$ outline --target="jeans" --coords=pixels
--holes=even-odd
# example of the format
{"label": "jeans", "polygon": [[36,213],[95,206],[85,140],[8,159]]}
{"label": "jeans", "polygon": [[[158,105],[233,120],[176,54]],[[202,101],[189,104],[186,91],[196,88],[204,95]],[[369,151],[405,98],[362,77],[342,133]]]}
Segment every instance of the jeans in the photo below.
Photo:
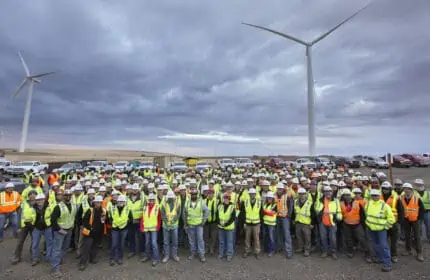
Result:
{"label": "jeans", "polygon": [[234,230],[229,230],[219,229],[219,255],[222,256],[232,257],[233,256],[234,248],[234,243],[233,245],[235,232]]}
{"label": "jeans", "polygon": [[40,253],[39,246],[41,237],[43,236],[45,241],[46,247],[46,253],[45,260],[49,262],[51,261],[52,256],[53,238],[51,226],[42,230],[40,230],[36,228],[33,229],[32,234],[32,257],[33,261],[38,261],[40,258]]}
{"label": "jeans", "polygon": [[277,217],[276,232],[276,247],[277,251],[281,251],[283,248],[285,251],[286,255],[290,256],[293,254],[292,251],[292,242],[290,228],[290,221],[287,216],[286,218],[281,217]]}
{"label": "jeans", "polygon": [[71,238],[72,234],[72,230],[66,230],[66,234],[62,234],[57,231],[54,231],[53,236],[53,244],[52,251],[51,268],[54,270],[59,270],[60,265],[63,258],[66,252],[70,246]]}
{"label": "jeans", "polygon": [[18,214],[17,212],[14,212],[10,213],[4,213],[0,214],[0,239],[3,239],[4,235],[4,226],[7,219],[9,219],[10,224],[11,223],[13,231],[13,235],[15,236],[17,235],[18,223]]}
{"label": "jeans", "polygon": [[426,239],[429,243],[430,241],[430,210],[427,210],[424,215],[423,226],[423,231],[425,234]]}
{"label": "jeans", "polygon": [[275,226],[265,225],[264,223],[263,228],[264,229],[263,234],[264,238],[262,238],[266,241],[265,248],[265,252],[270,253],[274,253],[275,251],[275,231],[276,227]]}
{"label": "jeans", "polygon": [[141,234],[140,229],[140,224],[138,223],[134,223],[129,225],[128,229],[128,233],[129,251],[131,253],[136,253],[136,237],[137,239],[137,246],[138,250],[137,253],[141,253],[144,252],[144,248],[145,244],[143,238],[143,234]]}
{"label": "jeans", "polygon": [[121,230],[112,230],[111,233],[112,242],[111,246],[110,259],[116,261],[122,261],[123,257],[124,250],[125,244],[125,240],[128,232],[127,228],[125,228]]}
{"label": "jeans", "polygon": [[386,230],[378,231],[374,231],[368,230],[369,235],[372,242],[373,248],[375,252],[378,259],[382,262],[383,266],[387,268],[391,268],[392,267],[390,250],[388,244],[387,236],[387,232]]}
{"label": "jeans", "polygon": [[170,257],[177,256],[178,244],[178,228],[170,229],[163,228],[163,241],[164,255],[168,257]]}
{"label": "jeans", "polygon": [[319,225],[322,247],[324,253],[336,253],[337,251],[337,241],[336,237],[337,231],[337,227],[335,226],[326,226],[322,223],[319,224]]}
{"label": "jeans", "polygon": [[191,253],[192,255],[196,255],[198,254],[201,258],[205,256],[205,245],[203,235],[203,226],[190,226],[188,229],[188,237]]}
{"label": "jeans", "polygon": [[[158,239],[158,231],[154,231],[150,232],[145,232],[145,253],[147,258],[152,257],[152,258],[153,261],[157,261],[159,260],[159,256]],[[151,255],[151,250],[152,252],[152,256]]]}

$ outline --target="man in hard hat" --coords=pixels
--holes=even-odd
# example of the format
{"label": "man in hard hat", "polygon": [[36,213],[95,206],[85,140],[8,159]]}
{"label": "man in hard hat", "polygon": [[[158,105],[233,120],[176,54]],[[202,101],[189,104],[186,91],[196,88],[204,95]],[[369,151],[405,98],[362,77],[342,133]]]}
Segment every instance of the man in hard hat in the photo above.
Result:
{"label": "man in hard hat", "polygon": [[379,261],[382,263],[382,272],[388,272],[392,270],[391,253],[388,245],[387,234],[387,230],[390,229],[395,222],[395,219],[391,207],[387,205],[384,201],[380,199],[381,193],[379,189],[372,189],[369,191],[370,199],[366,202],[365,211],[366,218],[365,222],[368,229],[373,248]]}
{"label": "man in hard hat", "polygon": [[208,189],[207,196],[203,201],[209,211],[208,219],[204,226],[204,239],[206,242],[205,246],[209,254],[213,255],[215,251],[215,247],[217,239],[218,231],[216,220],[216,215],[218,207],[218,200],[215,195],[215,191],[213,187]]}
{"label": "man in hard hat", "polygon": [[398,179],[395,179],[394,182],[394,190],[397,194],[399,197],[403,192],[403,184],[402,180]]}
{"label": "man in hard hat", "polygon": [[142,226],[142,231],[145,236],[145,256],[141,260],[141,262],[145,262],[151,258],[152,258],[152,266],[154,267],[158,264],[159,260],[158,237],[158,233],[160,229],[161,225],[160,219],[161,221],[160,205],[156,201],[157,198],[155,194],[150,193],[147,198],[147,204],[143,207]]}
{"label": "man in hard hat", "polygon": [[406,251],[401,254],[404,256],[408,256],[412,255],[412,242],[414,242],[414,246],[416,250],[417,254],[417,260],[423,263],[424,259],[422,250],[421,231],[421,220],[422,222],[424,217],[425,211],[424,206],[420,197],[414,193],[413,186],[409,183],[403,183],[404,194],[399,197],[404,209],[404,216],[403,227],[405,234],[405,243]]}
{"label": "man in hard hat", "polygon": [[228,263],[232,261],[234,250],[234,238],[235,230],[234,232],[236,215],[235,213],[236,209],[235,205],[231,201],[231,195],[227,193],[224,196],[223,203],[218,206],[217,216],[217,220],[219,231],[219,255],[218,257],[221,261],[225,256]]}
{"label": "man in hard hat", "polygon": [[92,202],[91,207],[87,209],[83,215],[82,222],[83,245],[81,250],[81,254],[79,266],[79,270],[81,271],[85,270],[88,262],[95,264],[97,263],[96,257],[98,245],[103,237],[104,230],[104,226],[106,219],[106,210],[102,208],[103,198],[102,196],[96,196]]}
{"label": "man in hard hat", "polygon": [[71,203],[71,198],[72,194],[71,190],[67,190],[63,191],[59,190],[57,193],[57,198],[59,202],[57,204],[52,210],[51,217],[51,225],[53,233],[53,244],[51,264],[52,272],[52,277],[58,278],[62,276],[62,273],[60,271],[60,265],[62,262],[65,254],[70,245],[72,235],[73,227],[74,227],[77,210],[75,205]]}
{"label": "man in hard hat", "polygon": [[29,200],[28,199],[28,194],[31,190],[36,191],[36,194],[41,194],[43,193],[43,189],[38,186],[38,179],[36,178],[32,178],[29,186],[25,188],[22,192],[21,196],[23,201]]}
{"label": "man in hard hat", "polygon": [[264,229],[263,234],[264,234],[263,238],[266,242],[265,247],[265,251],[268,255],[268,257],[272,257],[275,253],[275,231],[276,227],[277,205],[275,200],[275,196],[273,192],[270,191],[265,194],[265,201],[263,207],[263,217]]}
{"label": "man in hard hat", "polygon": [[38,264],[40,260],[40,254],[39,245],[42,235],[45,241],[46,251],[45,249],[46,255],[45,257],[46,261],[50,262],[52,257],[52,250],[53,242],[52,238],[51,219],[51,209],[47,202],[44,194],[40,194],[35,197],[36,202],[34,206],[36,212],[36,216],[35,223],[32,233],[32,267]]}
{"label": "man in hard hat", "polygon": [[166,199],[165,203],[161,205],[161,211],[163,234],[163,239],[164,257],[162,261],[163,263],[167,263],[171,257],[174,261],[178,262],[179,258],[177,253],[178,249],[178,228],[181,210],[181,204],[179,200],[175,195],[173,191],[169,190],[166,195]]}
{"label": "man in hard hat", "polygon": [[123,262],[123,256],[124,252],[125,240],[127,235],[128,227],[133,221],[132,213],[126,203],[126,197],[123,195],[118,195],[117,206],[112,209],[111,222],[112,226],[111,233],[112,242],[111,246],[110,259],[109,265],[114,267],[115,263],[122,266]]}
{"label": "man in hard hat", "polygon": [[[136,254],[136,250],[139,255],[143,254],[144,250],[144,242],[143,235],[140,231],[140,225],[141,219],[143,214],[144,200],[141,195],[139,184],[135,183],[132,185],[132,189],[130,195],[128,196],[127,203],[132,213],[133,219],[133,223],[130,224],[128,230],[128,235],[129,251],[128,258],[132,257]],[[136,247],[136,242],[137,244],[137,250]]]}
{"label": "man in hard hat", "polygon": [[187,258],[190,260],[194,259],[197,254],[200,258],[200,262],[206,262],[205,253],[205,247],[203,235],[203,227],[209,215],[209,211],[202,199],[198,197],[198,192],[196,188],[190,188],[190,198],[186,201],[183,213],[184,227],[187,231],[188,238],[191,252],[190,256]]}
{"label": "man in hard hat", "polygon": [[298,196],[294,204],[295,222],[295,232],[297,239],[297,243],[298,247],[295,253],[303,253],[304,257],[309,257],[311,248],[311,238],[313,226],[312,221],[315,220],[315,211],[313,211],[313,203],[309,196],[304,188],[299,188],[297,192]]}
{"label": "man in hard hat", "polygon": [[275,236],[276,242],[276,247],[278,252],[284,250],[285,255],[287,259],[291,259],[293,255],[292,242],[290,231],[290,221],[291,215],[293,211],[293,203],[291,198],[286,194],[285,187],[283,183],[278,183],[276,186],[276,191],[275,200],[277,204],[277,219]]}
{"label": "man in hard hat", "polygon": [[34,206],[35,202],[35,198],[37,194],[35,190],[30,190],[27,194],[28,199],[22,202],[21,205],[22,210],[21,211],[21,226],[19,230],[18,229],[18,234],[17,245],[14,252],[14,255],[11,261],[11,264],[14,265],[21,261],[22,253],[22,249],[26,240],[27,236],[31,235],[35,222],[36,216],[36,212],[33,206]]}
{"label": "man in hard hat", "polygon": [[423,228],[424,238],[426,237],[428,242],[430,243],[430,189],[426,187],[423,180],[421,179],[416,179],[414,183],[417,193],[420,197],[424,207],[424,214],[422,226]]}
{"label": "man in hard hat", "polygon": [[75,242],[76,252],[76,258],[80,258],[81,250],[84,240],[84,236],[82,233],[82,219],[86,212],[93,206],[92,204],[96,194],[95,189],[91,188],[87,190],[87,192],[82,198],[81,202],[81,206],[77,208],[77,216],[75,224],[76,233],[75,231],[76,240]]}
{"label": "man in hard hat", "polygon": [[15,186],[12,182],[8,182],[5,186],[4,191],[0,193],[0,244],[3,240],[4,232],[4,225],[7,219],[12,224],[13,235],[16,239],[17,236],[18,222],[18,210],[20,206],[22,201],[21,196],[16,190],[15,192]]}
{"label": "man in hard hat", "polygon": [[243,216],[243,220],[245,221],[245,246],[244,259],[251,253],[251,241],[254,246],[254,253],[256,258],[259,259],[260,251],[260,235],[261,213],[262,203],[260,198],[256,199],[257,192],[255,188],[248,189],[249,199],[243,201],[241,205],[241,212]]}

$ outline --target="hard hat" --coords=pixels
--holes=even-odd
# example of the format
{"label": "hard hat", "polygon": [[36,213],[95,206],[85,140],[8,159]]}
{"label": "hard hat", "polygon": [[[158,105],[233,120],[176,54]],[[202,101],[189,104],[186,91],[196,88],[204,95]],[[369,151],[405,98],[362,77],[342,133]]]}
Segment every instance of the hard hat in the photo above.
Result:
{"label": "hard hat", "polygon": [[139,184],[135,183],[132,185],[132,189],[135,190],[139,190],[140,189]]}
{"label": "hard hat", "polygon": [[295,178],[292,178],[291,182],[294,184],[299,184],[299,181],[297,177],[293,177]]}
{"label": "hard hat", "polygon": [[178,180],[174,179],[173,181],[172,179],[172,184],[178,184]]}
{"label": "hard hat", "polygon": [[329,191],[331,192],[332,190],[333,189],[329,186],[324,186],[323,189],[324,192]]}
{"label": "hard hat", "polygon": [[300,177],[300,181],[303,182],[301,181],[306,181],[308,179],[305,177]]}
{"label": "hard hat", "polygon": [[87,181],[84,183],[84,186],[91,186],[91,182]]}
{"label": "hard hat", "polygon": [[279,189],[285,189],[285,187],[283,183],[278,183],[276,188]]}
{"label": "hard hat", "polygon": [[401,180],[397,178],[397,179],[394,180],[394,184],[397,185],[402,185],[403,184],[402,180]]}
{"label": "hard hat", "polygon": [[105,179],[104,178],[100,179],[99,183],[100,182],[102,184],[106,183]]}
{"label": "hard hat", "polygon": [[338,184],[339,187],[345,187],[346,185],[347,184],[343,181],[340,181]]}
{"label": "hard hat", "polygon": [[369,177],[367,176],[363,176],[361,179],[364,181],[369,181]]}
{"label": "hard hat", "polygon": [[42,192],[41,194],[37,194],[35,198],[35,200],[44,200],[46,198],[44,194]]}
{"label": "hard hat", "polygon": [[346,188],[342,190],[342,195],[351,195],[351,191],[347,188]]}
{"label": "hard hat", "polygon": [[83,191],[83,189],[82,185],[78,184],[74,186],[74,191]]}
{"label": "hard hat", "polygon": [[406,189],[406,188],[411,189],[413,189],[412,185],[409,183],[404,183],[402,187]]}
{"label": "hard hat", "polygon": [[203,193],[205,191],[209,190],[209,186],[207,185],[202,185],[201,188],[201,192]]}
{"label": "hard hat", "polygon": [[392,186],[390,182],[386,181],[385,181],[381,184],[381,188],[392,188]]}
{"label": "hard hat", "polygon": [[126,180],[122,180],[121,183],[121,185],[124,185],[128,183]]}
{"label": "hard hat", "polygon": [[270,186],[270,182],[266,180],[263,180],[262,185],[265,186]]}
{"label": "hard hat", "polygon": [[8,182],[5,187],[6,188],[14,188],[15,186],[12,182]]}
{"label": "hard hat", "polygon": [[293,178],[292,175],[288,174],[286,175],[286,179],[290,179]]}
{"label": "hard hat", "polygon": [[99,195],[98,195],[94,198],[93,202],[103,202],[103,197]]}
{"label": "hard hat", "polygon": [[155,188],[155,185],[153,183],[149,183],[147,187],[149,189]]}
{"label": "hard hat", "polygon": [[302,188],[299,188],[297,192],[299,194],[306,194],[307,192],[306,193],[306,189]]}
{"label": "hard hat", "polygon": [[380,196],[381,195],[380,190],[376,189],[371,189],[370,191],[370,195],[373,196]]}
{"label": "hard hat", "polygon": [[175,198],[175,195],[173,191],[169,190],[166,195],[167,199],[170,199]]}
{"label": "hard hat", "polygon": [[414,183],[420,185],[424,185],[424,183],[423,179],[415,179]]}
{"label": "hard hat", "polygon": [[91,188],[92,189],[88,189],[87,194],[95,194],[95,190]]}
{"label": "hard hat", "polygon": [[112,187],[112,183],[110,182],[108,182],[104,185],[107,187]]}
{"label": "hard hat", "polygon": [[151,193],[148,195],[148,200],[156,200],[156,198],[155,194]]}
{"label": "hard hat", "polygon": [[330,184],[330,182],[328,181],[323,181],[322,184],[324,186],[329,186]]}
{"label": "hard hat", "polygon": [[336,180],[331,180],[330,183],[330,185],[337,186],[338,186],[338,181]]}
{"label": "hard hat", "polygon": [[121,193],[119,191],[115,190],[113,190],[111,194],[112,196],[116,195],[120,195]]}
{"label": "hard hat", "polygon": [[72,193],[72,191],[70,190],[65,190],[64,195],[71,195]]}
{"label": "hard hat", "polygon": [[186,190],[186,189],[185,185],[182,184],[178,186],[178,189],[181,190]]}
{"label": "hard hat", "polygon": [[362,193],[362,190],[359,188],[355,188],[351,191],[354,193]]}
{"label": "hard hat", "polygon": [[146,179],[144,179],[142,183],[143,184],[148,184],[150,182]]}
{"label": "hard hat", "polygon": [[241,183],[242,186],[247,186],[248,185],[248,181],[247,180],[243,180]]}
{"label": "hard hat", "polygon": [[275,197],[273,192],[269,191],[268,193],[267,191],[266,198],[274,198]]}
{"label": "hard hat", "polygon": [[230,188],[234,187],[234,184],[230,181],[225,184],[228,188]]}
{"label": "hard hat", "polygon": [[254,188],[250,188],[248,191],[249,194],[256,194],[256,189]]}
{"label": "hard hat", "polygon": [[99,192],[105,192],[106,191],[106,187],[104,186],[102,186],[99,188]]}
{"label": "hard hat", "polygon": [[59,186],[60,185],[59,182],[55,182],[51,185],[54,186]]}
{"label": "hard hat", "polygon": [[126,202],[126,197],[123,195],[119,195],[117,201],[120,202]]}

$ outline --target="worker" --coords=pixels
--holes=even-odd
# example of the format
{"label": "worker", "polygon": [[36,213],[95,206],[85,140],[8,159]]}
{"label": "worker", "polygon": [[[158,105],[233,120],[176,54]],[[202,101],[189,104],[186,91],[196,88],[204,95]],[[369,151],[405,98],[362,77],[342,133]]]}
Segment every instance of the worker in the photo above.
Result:
{"label": "worker", "polygon": [[297,192],[298,196],[296,200],[294,206],[295,220],[295,234],[297,238],[297,243],[298,247],[295,253],[303,253],[304,257],[309,257],[311,249],[311,238],[313,226],[312,221],[315,220],[315,211],[313,211],[313,202],[304,188],[299,188]]}
{"label": "worker", "polygon": [[[277,206],[274,193],[272,191],[268,191],[264,196],[265,201],[263,207],[263,218],[264,228],[263,233],[264,237],[263,240],[266,240],[265,251],[268,255],[268,257],[272,257],[275,253],[275,232],[276,226]],[[265,184],[262,185],[265,186]]]}
{"label": "worker", "polygon": [[245,228],[245,251],[243,257],[246,258],[251,252],[251,241],[254,247],[254,253],[256,258],[259,259],[261,250],[260,245],[260,234],[261,216],[261,212],[262,204],[261,199],[257,198],[257,192],[255,188],[250,188],[248,191],[249,199],[244,200],[241,205],[241,212],[243,216],[243,220],[245,221],[244,230]]}
{"label": "worker", "polygon": [[184,184],[180,184],[177,189],[178,189],[179,194],[178,198],[180,199],[181,205],[181,217],[179,221],[178,232],[178,247],[182,247],[186,249],[187,249],[189,243],[187,241],[187,233],[185,229],[184,224],[183,213],[185,208],[185,204],[188,198],[187,195],[187,190],[185,185]]}
{"label": "worker", "polygon": [[392,186],[390,182],[384,181],[381,185],[382,194],[381,197],[386,204],[391,207],[395,221],[391,228],[386,232],[390,238],[391,259],[393,263],[398,263],[398,255],[397,251],[401,224],[403,224],[404,216],[404,211],[402,203],[401,204],[399,200],[399,196],[396,192],[392,190]]}
{"label": "worker", "polygon": [[373,249],[376,253],[377,261],[381,262],[382,266],[381,270],[384,272],[388,272],[392,270],[392,265],[390,249],[389,249],[387,237],[387,230],[390,229],[395,222],[395,219],[391,207],[387,205],[384,201],[380,199],[381,193],[379,189],[371,189],[369,192],[370,199],[366,202],[365,213],[366,218],[365,223],[367,227],[372,244]]}
{"label": "worker", "polygon": [[353,248],[355,244],[353,244],[357,241],[365,251],[365,261],[372,264],[370,247],[366,239],[363,225],[365,221],[365,215],[363,206],[359,202],[352,198],[352,192],[348,189],[344,189],[341,198],[340,206],[343,220],[342,232],[341,233],[345,240],[346,248],[346,253],[347,257],[352,258],[354,257],[354,252]]}
{"label": "worker", "polygon": [[409,183],[403,183],[404,194],[399,197],[404,209],[404,218],[403,227],[405,234],[405,243],[406,251],[401,255],[408,256],[412,255],[412,241],[414,241],[414,246],[417,253],[417,260],[423,263],[424,259],[422,250],[421,231],[421,221],[423,220],[425,212],[424,206],[421,199],[414,192],[412,185]]}
{"label": "worker", "polygon": [[202,199],[198,197],[198,192],[197,188],[190,188],[190,198],[186,201],[183,213],[184,227],[186,229],[191,253],[188,258],[190,260],[194,259],[196,255],[198,255],[202,263],[206,262],[205,253],[205,247],[203,235],[203,227],[209,215],[209,211]]}
{"label": "worker", "polygon": [[28,199],[22,202],[21,207],[22,207],[21,218],[21,225],[18,234],[17,245],[14,252],[14,255],[11,261],[11,264],[14,265],[21,261],[22,253],[22,249],[28,235],[32,236],[31,235],[35,222],[36,218],[36,211],[33,207],[36,201],[35,200],[37,194],[35,190],[30,190],[27,194]]}
{"label": "worker", "polygon": [[81,271],[85,270],[88,262],[95,264],[97,263],[97,252],[98,244],[100,244],[99,240],[103,238],[104,229],[104,225],[106,220],[106,210],[102,208],[103,198],[102,196],[96,196],[93,201],[92,206],[86,210],[82,219],[82,223],[83,245],[81,251],[80,261],[79,266],[79,270]]}
{"label": "worker", "polygon": [[205,247],[209,253],[209,254],[213,255],[215,252],[215,246],[217,240],[218,230],[216,222],[216,218],[218,206],[218,200],[215,195],[216,191],[215,191],[214,187],[209,187],[207,193],[207,197],[203,201],[208,209],[209,213],[207,221],[204,226],[204,239],[206,243]]}
{"label": "worker", "polygon": [[53,242],[51,224],[51,208],[47,202],[44,194],[40,194],[35,197],[36,202],[34,207],[36,212],[36,216],[35,223],[32,233],[32,266],[36,266],[40,260],[40,253],[39,246],[42,235],[45,242],[46,249],[45,250],[45,260],[50,263],[52,256],[52,250]]}
{"label": "worker", "polygon": [[112,239],[109,265],[114,267],[115,263],[122,266],[123,262],[123,257],[125,242],[127,235],[127,229],[129,224],[133,222],[133,217],[131,212],[129,208],[126,204],[126,197],[123,195],[118,195],[117,206],[112,209],[111,220],[112,227],[111,232],[111,239]]}
{"label": "worker", "polygon": [[15,186],[12,182],[8,182],[5,186],[4,191],[0,193],[0,244],[3,240],[4,234],[4,226],[7,219],[11,223],[13,232],[13,236],[16,238],[18,235],[17,231],[18,229],[18,210],[21,204],[22,200],[21,195],[15,190]]}
{"label": "worker", "polygon": [[82,232],[83,227],[82,226],[82,219],[85,214],[92,206],[92,201],[94,200],[95,196],[96,193],[94,189],[90,188],[91,189],[88,189],[86,194],[84,194],[81,200],[81,204],[80,207],[77,207],[77,215],[75,221],[75,240],[76,258],[79,259],[81,254],[81,249],[83,245],[84,240],[84,236]]}
{"label": "worker", "polygon": [[276,186],[276,191],[275,200],[277,204],[277,218],[275,235],[276,245],[276,249],[279,253],[283,249],[287,259],[291,259],[293,255],[292,242],[290,231],[290,218],[293,208],[293,203],[291,198],[286,193],[286,189],[283,183],[278,183]]}
{"label": "worker", "polygon": [[175,195],[173,191],[169,190],[166,195],[166,201],[161,207],[162,227],[164,240],[163,241],[164,257],[162,261],[163,263],[167,263],[171,257],[174,261],[179,262],[178,251],[178,228],[181,210],[181,204],[179,199]]}
{"label": "worker", "polygon": [[315,202],[315,210],[318,218],[319,224],[319,230],[322,246],[323,251],[321,254],[321,258],[326,258],[330,252],[333,260],[337,260],[338,258],[336,253],[337,251],[337,240],[336,236],[337,228],[337,223],[342,222],[342,215],[340,207],[339,200],[333,197],[332,187],[328,186],[323,187],[323,196],[319,200]]}
{"label": "worker", "polygon": [[56,203],[56,193],[60,187],[60,186],[59,182],[54,182],[50,187],[50,189],[48,191],[48,202],[52,209],[55,207]]}
{"label": "worker", "polygon": [[[128,206],[132,213],[133,218],[133,222],[129,225],[128,230],[128,237],[129,251],[128,258],[132,257],[136,254],[136,250],[139,255],[142,255],[144,251],[144,242],[143,235],[140,231],[140,221],[142,217],[144,201],[141,197],[140,186],[136,183],[132,185],[132,189],[130,194],[127,200]],[[137,240],[137,247],[136,244],[136,238]]]}
{"label": "worker", "polygon": [[397,194],[399,196],[402,194],[403,190],[403,184],[402,180],[398,179],[395,179],[394,182],[394,190]]}
{"label": "worker", "polygon": [[236,212],[236,208],[231,199],[231,195],[227,193],[224,196],[223,203],[218,206],[217,217],[217,222],[219,230],[219,252],[218,259],[222,260],[226,257],[227,262],[231,262],[232,261],[234,250],[234,236],[235,232],[234,230],[235,226]]}
{"label": "worker", "polygon": [[23,178],[23,182],[29,184],[31,184],[33,176],[32,175],[32,170],[28,170],[24,173]]}
{"label": "worker", "polygon": [[145,262],[151,258],[152,258],[152,266],[155,267],[158,263],[159,259],[158,238],[158,232],[161,226],[160,219],[161,216],[160,211],[160,205],[156,202],[157,198],[155,194],[151,193],[147,196],[148,202],[143,208],[142,223],[142,229],[141,229],[145,236],[145,256],[141,260],[141,262]]}
{"label": "worker", "polygon": [[424,182],[422,179],[416,179],[414,182],[415,187],[417,192],[420,197],[424,207],[424,215],[422,223],[423,235],[423,240],[427,239],[427,240],[430,244],[430,189],[426,189]]}
{"label": "worker", "polygon": [[38,186],[38,179],[36,178],[32,178],[31,180],[31,184],[23,190],[21,196],[23,201],[27,201],[28,199],[28,195],[29,191],[33,190],[36,191],[36,194],[41,194],[43,193],[43,189]]}
{"label": "worker", "polygon": [[49,176],[48,177],[48,181],[47,179],[48,185],[48,186],[52,186],[52,184],[59,181],[60,177],[58,173],[58,170],[56,169],[55,168]]}
{"label": "worker", "polygon": [[72,194],[71,190],[64,190],[66,191],[59,190],[57,193],[57,205],[52,209],[51,218],[51,225],[53,233],[53,243],[51,265],[52,271],[51,275],[55,278],[59,278],[63,275],[60,271],[60,265],[63,261],[66,252],[70,245],[77,210],[75,204],[71,203],[71,198]]}

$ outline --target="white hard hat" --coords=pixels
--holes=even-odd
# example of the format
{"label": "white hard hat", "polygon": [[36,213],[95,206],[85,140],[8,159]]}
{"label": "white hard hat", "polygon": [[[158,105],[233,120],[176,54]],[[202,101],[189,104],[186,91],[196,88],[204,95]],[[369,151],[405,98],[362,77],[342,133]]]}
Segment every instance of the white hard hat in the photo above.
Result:
{"label": "white hard hat", "polygon": [[102,184],[106,183],[105,179],[103,178],[101,178],[99,182]]}
{"label": "white hard hat", "polygon": [[342,195],[351,195],[351,191],[347,188],[346,188],[342,190]]}
{"label": "white hard hat", "polygon": [[44,200],[46,198],[44,194],[42,192],[41,194],[37,194],[35,198],[37,200]]}
{"label": "white hard hat", "polygon": [[95,190],[91,188],[92,189],[88,189],[87,194],[95,194]]}
{"label": "white hard hat", "polygon": [[332,188],[329,186],[324,186],[323,189],[323,191],[332,191]]}
{"label": "white hard hat", "polygon": [[265,179],[262,183],[263,186],[270,186],[270,182],[266,180]]}
{"label": "white hard hat", "polygon": [[54,186],[59,186],[60,185],[59,182],[55,182],[51,185]]}
{"label": "white hard hat", "polygon": [[151,193],[148,195],[148,200],[155,200],[156,198],[155,194]]}
{"label": "white hard hat", "polygon": [[135,182],[132,186],[132,189],[135,190],[139,190],[140,188],[138,184],[136,183]]}
{"label": "white hard hat", "polygon": [[74,191],[83,191],[83,189],[82,185],[78,184],[74,186]]}
{"label": "white hard hat", "polygon": [[302,188],[299,188],[297,192],[299,194],[306,194],[307,192],[306,193],[306,189]]}
{"label": "white hard hat", "polygon": [[338,181],[336,180],[331,180],[330,183],[330,185],[337,186],[338,186]]}
{"label": "white hard hat", "polygon": [[120,195],[117,200],[119,202],[126,202],[126,197],[124,195]]}
{"label": "white hard hat", "polygon": [[283,183],[278,183],[276,188],[279,189],[285,189],[285,187]]}
{"label": "white hard hat", "polygon": [[179,191],[180,190],[186,190],[186,189],[185,185],[181,184],[178,186]]}
{"label": "white hard hat", "polygon": [[173,191],[168,191],[166,195],[167,199],[174,198],[175,198],[175,195]]}
{"label": "white hard hat", "polygon": [[362,190],[359,188],[355,188],[351,191],[354,193],[362,193]]}
{"label": "white hard hat", "polygon": [[104,186],[102,186],[99,188],[99,192],[105,192],[106,191],[106,187]]}
{"label": "white hard hat", "polygon": [[125,180],[122,180],[121,183],[121,185],[124,185],[129,183]]}
{"label": "white hard hat", "polygon": [[345,187],[346,185],[347,184],[343,181],[340,181],[338,184],[339,187]]}
{"label": "white hard hat", "polygon": [[111,194],[112,196],[115,195],[119,195],[122,193],[116,190],[113,190]]}
{"label": "white hard hat", "polygon": [[162,184],[158,186],[158,190],[167,190],[168,189],[168,185],[166,184]]}
{"label": "white hard hat", "polygon": [[155,185],[153,183],[149,183],[147,187],[148,189],[153,188],[155,188]]}
{"label": "white hard hat", "polygon": [[386,181],[385,181],[381,184],[381,188],[392,188],[392,186],[390,182]]}
{"label": "white hard hat", "polygon": [[254,188],[250,188],[248,191],[249,194],[256,194],[256,189]]}
{"label": "white hard hat", "polygon": [[380,190],[376,189],[371,189],[370,191],[370,195],[373,196],[380,196],[381,195]]}
{"label": "white hard hat", "polygon": [[132,189],[132,185],[128,184],[127,184],[125,189],[127,190],[131,190]]}
{"label": "white hard hat", "polygon": [[266,198],[274,198],[275,197],[273,192],[269,191],[268,193],[267,191]]}
{"label": "white hard hat", "polygon": [[14,188],[15,186],[12,182],[8,182],[5,187],[6,188]]}
{"label": "white hard hat", "polygon": [[148,184],[150,182],[146,179],[144,179],[142,183],[143,184]]}
{"label": "white hard hat", "polygon": [[114,186],[121,186],[121,181],[117,179],[114,184]]}
{"label": "white hard hat", "polygon": [[68,189],[66,189],[64,193],[64,194],[71,195],[72,193],[72,191]]}
{"label": "white hard hat", "polygon": [[84,185],[87,186],[91,186],[91,182],[87,181],[86,181]]}
{"label": "white hard hat", "polygon": [[424,183],[423,179],[415,179],[414,183],[419,185],[423,185]]}
{"label": "white hard hat", "polygon": [[209,186],[207,185],[202,185],[201,188],[201,192],[203,193],[205,191],[209,190]]}
{"label": "white hard hat", "polygon": [[98,195],[94,198],[93,202],[103,202],[103,197]]}
{"label": "white hard hat", "polygon": [[413,189],[412,185],[409,183],[404,183],[402,187],[406,189],[406,188],[411,189]]}
{"label": "white hard hat", "polygon": [[293,177],[295,178],[292,178],[291,182],[294,184],[298,184],[299,182],[298,178],[297,177]]}

